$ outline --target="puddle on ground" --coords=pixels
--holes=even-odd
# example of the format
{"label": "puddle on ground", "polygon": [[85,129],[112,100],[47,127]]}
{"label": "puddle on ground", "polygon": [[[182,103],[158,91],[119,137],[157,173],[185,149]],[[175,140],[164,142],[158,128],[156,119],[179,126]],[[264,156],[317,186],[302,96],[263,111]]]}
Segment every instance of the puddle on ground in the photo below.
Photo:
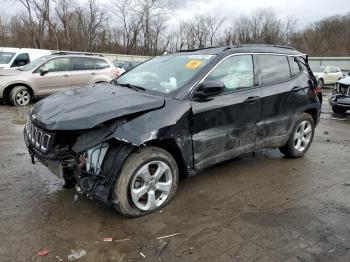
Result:
{"label": "puddle on ground", "polygon": [[27,117],[31,108],[32,107],[17,107],[16,110],[16,114],[14,120],[12,122],[13,124],[20,125],[24,125],[26,123]]}

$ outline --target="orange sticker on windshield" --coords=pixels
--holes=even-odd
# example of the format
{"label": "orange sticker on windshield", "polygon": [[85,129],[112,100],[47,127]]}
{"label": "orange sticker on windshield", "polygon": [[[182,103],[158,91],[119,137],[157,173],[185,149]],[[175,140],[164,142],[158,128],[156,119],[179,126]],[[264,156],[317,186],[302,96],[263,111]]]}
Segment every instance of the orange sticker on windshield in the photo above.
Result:
{"label": "orange sticker on windshield", "polygon": [[185,64],[185,68],[188,69],[189,69],[193,70],[198,68],[203,62],[199,60],[191,60]]}

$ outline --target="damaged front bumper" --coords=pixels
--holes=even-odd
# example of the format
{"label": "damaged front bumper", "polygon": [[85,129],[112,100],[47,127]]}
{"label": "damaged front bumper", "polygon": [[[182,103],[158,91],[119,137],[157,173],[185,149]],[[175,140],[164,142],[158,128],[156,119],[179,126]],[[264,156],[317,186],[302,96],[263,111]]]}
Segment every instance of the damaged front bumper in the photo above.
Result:
{"label": "damaged front bumper", "polygon": [[65,187],[70,188],[74,187],[78,194],[84,194],[91,198],[96,199],[108,204],[114,204],[118,201],[112,198],[111,190],[122,165],[126,158],[132,150],[131,146],[117,141],[103,142],[97,145],[93,146],[78,153],[69,148],[56,145],[54,140],[55,134],[50,134],[50,139],[47,139],[47,132],[32,124],[28,121],[24,130],[24,137],[25,143],[32,158],[34,164],[36,159],[45,166],[54,174],[65,181]]}
{"label": "damaged front bumper", "polygon": [[335,106],[347,108],[350,108],[350,85],[347,90],[348,91],[342,92],[337,91],[339,90],[334,90],[330,98],[329,97],[329,102],[331,106]]}

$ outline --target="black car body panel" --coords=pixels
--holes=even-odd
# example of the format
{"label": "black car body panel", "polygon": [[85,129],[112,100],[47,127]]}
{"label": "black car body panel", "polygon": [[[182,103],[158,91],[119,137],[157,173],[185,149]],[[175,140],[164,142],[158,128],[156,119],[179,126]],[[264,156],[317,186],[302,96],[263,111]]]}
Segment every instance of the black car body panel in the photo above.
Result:
{"label": "black car body panel", "polygon": [[[279,147],[285,144],[300,113],[307,112],[312,115],[316,124],[319,122],[321,104],[315,91],[316,82],[310,70],[301,71],[286,81],[270,85],[262,85],[262,74],[258,56],[262,54],[272,54],[296,57],[307,66],[307,57],[293,49],[278,47],[249,45],[223,48],[217,48],[188,52],[188,54],[215,55],[208,65],[198,71],[195,77],[179,89],[170,94],[161,94],[129,88],[111,83],[70,90],[49,97],[36,104],[28,118],[39,128],[55,133],[55,140],[49,152],[38,152],[28,137],[27,126],[24,132],[30,153],[48,166],[55,166],[58,160],[63,179],[74,174],[80,187],[88,180],[92,187],[85,186],[86,192],[90,197],[114,204],[118,204],[111,196],[114,183],[123,163],[129,154],[138,148],[150,145],[156,145],[170,152],[174,157],[182,172],[188,175],[195,174],[207,167],[228,159],[265,147]],[[254,66],[252,87],[203,98],[196,96],[196,91],[209,73],[223,60],[242,53],[251,55]],[[97,150],[101,151],[105,144],[109,144],[108,153],[99,173],[82,168],[90,151]],[[117,167],[112,163],[118,163]],[[168,55],[175,56],[180,54]]]}

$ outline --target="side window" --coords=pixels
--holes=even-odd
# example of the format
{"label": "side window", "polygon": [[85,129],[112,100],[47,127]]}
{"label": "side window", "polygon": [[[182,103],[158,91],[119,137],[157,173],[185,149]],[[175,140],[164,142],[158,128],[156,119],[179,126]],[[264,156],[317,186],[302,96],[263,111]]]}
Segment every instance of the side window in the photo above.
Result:
{"label": "side window", "polygon": [[261,66],[262,82],[263,85],[268,85],[282,82],[287,80],[290,79],[290,71],[288,63],[287,57],[282,55],[259,55],[260,65]]}
{"label": "side window", "polygon": [[80,57],[73,57],[72,60],[73,71],[82,70],[94,70],[94,66],[90,58]]}
{"label": "side window", "polygon": [[337,68],[333,67],[330,67],[330,73],[337,73],[338,72]]}
{"label": "side window", "polygon": [[94,58],[93,60],[95,67],[96,70],[108,68],[110,67],[109,63],[103,59]]}
{"label": "side window", "polygon": [[206,81],[214,81],[221,80],[225,85],[225,92],[228,92],[241,89],[252,87],[254,86],[254,70],[252,56],[250,55],[239,55],[230,57],[225,60],[216,68],[210,73],[206,79]]}
{"label": "side window", "polygon": [[291,76],[293,77],[300,73],[301,69],[301,68],[298,61],[296,57],[288,57],[289,64],[290,66]]}
{"label": "side window", "polygon": [[12,67],[16,67],[23,66],[29,63],[30,61],[30,59],[28,53],[22,53],[18,55],[13,62],[11,66]]}
{"label": "side window", "polygon": [[50,72],[56,72],[67,71],[71,71],[71,67],[70,60],[68,57],[63,57],[65,58],[56,58],[49,61],[42,66],[39,70],[36,70],[36,72],[40,71],[40,69],[45,69],[49,71]]}

